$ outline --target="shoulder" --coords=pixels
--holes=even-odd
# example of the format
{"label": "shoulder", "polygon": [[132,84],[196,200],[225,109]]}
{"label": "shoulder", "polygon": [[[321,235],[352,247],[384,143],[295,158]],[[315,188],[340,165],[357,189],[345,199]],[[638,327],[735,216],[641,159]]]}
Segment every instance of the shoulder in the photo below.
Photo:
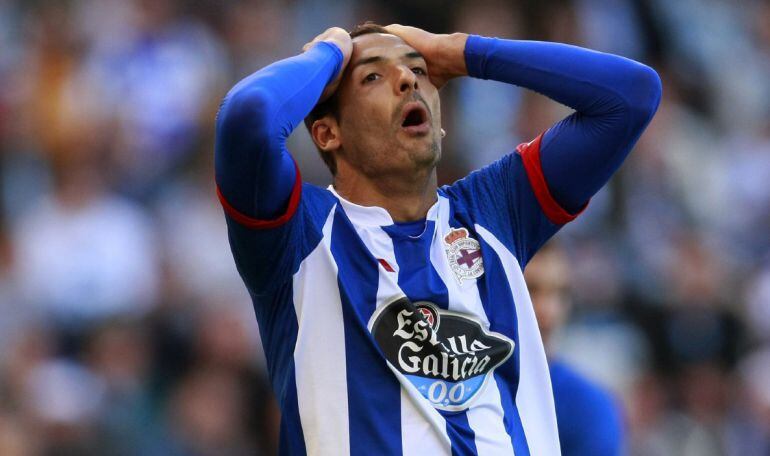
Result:
{"label": "shoulder", "polygon": [[565,454],[588,455],[617,455],[623,450],[623,420],[620,405],[610,393],[561,362],[550,362],[550,367],[559,434],[562,448]]}
{"label": "shoulder", "polygon": [[612,450],[621,444],[623,432],[622,411],[620,404],[610,392],[563,363],[557,361],[549,363],[558,424],[564,447],[583,448],[591,448],[596,451],[590,454],[614,454]]}
{"label": "shoulder", "polygon": [[610,393],[602,387],[575,370],[562,361],[552,361],[549,365],[554,393],[555,396],[560,396],[574,403],[581,403],[584,407],[588,407],[593,409],[610,407],[614,408],[614,399]]}
{"label": "shoulder", "polygon": [[440,188],[440,192],[450,199],[455,204],[475,212],[479,212],[489,215],[501,214],[501,209],[505,208],[510,204],[511,192],[515,190],[515,181],[526,176],[517,176],[516,169],[521,166],[521,157],[514,152],[506,155],[486,166],[471,172],[466,176],[449,185],[445,185]]}
{"label": "shoulder", "polygon": [[302,189],[301,204],[305,213],[314,221],[323,224],[332,208],[338,201],[334,194],[327,189],[310,183],[302,183]]}

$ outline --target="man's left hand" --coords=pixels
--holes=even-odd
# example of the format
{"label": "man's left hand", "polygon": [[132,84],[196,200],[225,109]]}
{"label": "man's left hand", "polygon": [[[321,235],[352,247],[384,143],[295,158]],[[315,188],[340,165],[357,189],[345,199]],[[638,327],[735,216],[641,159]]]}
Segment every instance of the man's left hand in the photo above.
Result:
{"label": "man's left hand", "polygon": [[464,50],[468,35],[463,33],[445,34],[434,34],[415,27],[392,24],[385,27],[388,32],[401,38],[410,46],[422,54],[426,61],[430,80],[437,88],[441,88],[447,81],[453,78],[467,75],[467,71],[464,54]]}

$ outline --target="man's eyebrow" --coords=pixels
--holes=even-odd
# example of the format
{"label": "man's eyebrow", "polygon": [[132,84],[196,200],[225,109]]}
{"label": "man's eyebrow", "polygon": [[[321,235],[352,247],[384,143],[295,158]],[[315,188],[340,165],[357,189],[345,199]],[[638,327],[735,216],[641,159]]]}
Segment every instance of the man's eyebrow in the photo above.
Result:
{"label": "man's eyebrow", "polygon": [[420,52],[416,51],[412,51],[404,55],[404,57],[409,58],[419,58],[424,60],[424,57]]}
{"label": "man's eyebrow", "polygon": [[[358,66],[377,62],[387,60],[389,60],[381,56],[373,56],[360,59],[353,64],[351,68],[354,68]],[[417,58],[424,59],[424,56],[420,52],[416,51],[412,51],[407,53],[403,56],[404,58],[413,59]]]}
{"label": "man's eyebrow", "polygon": [[384,60],[384,58],[380,56],[370,56],[372,57],[363,58],[359,60],[353,64],[352,68],[354,68],[360,65],[363,65],[372,63]]}

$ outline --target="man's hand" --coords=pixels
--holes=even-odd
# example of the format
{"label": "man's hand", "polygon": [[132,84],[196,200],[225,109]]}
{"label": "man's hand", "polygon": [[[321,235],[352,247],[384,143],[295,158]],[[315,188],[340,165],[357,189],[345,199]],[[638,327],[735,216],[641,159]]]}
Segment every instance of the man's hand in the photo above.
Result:
{"label": "man's hand", "polygon": [[343,61],[338,74],[333,81],[328,84],[320,97],[319,102],[324,101],[330,97],[338,87],[343,73],[351,57],[353,44],[349,34],[346,30],[338,27],[332,27],[315,37],[312,41],[305,44],[302,48],[303,52],[308,50],[317,43],[323,41],[336,45],[342,51],[343,57]]}
{"label": "man's hand", "polygon": [[453,78],[467,75],[467,71],[464,54],[464,50],[468,35],[463,33],[445,34],[434,34],[418,28],[396,24],[392,24],[385,27],[388,32],[401,38],[410,46],[422,54],[426,61],[431,82],[439,89],[448,81]]}

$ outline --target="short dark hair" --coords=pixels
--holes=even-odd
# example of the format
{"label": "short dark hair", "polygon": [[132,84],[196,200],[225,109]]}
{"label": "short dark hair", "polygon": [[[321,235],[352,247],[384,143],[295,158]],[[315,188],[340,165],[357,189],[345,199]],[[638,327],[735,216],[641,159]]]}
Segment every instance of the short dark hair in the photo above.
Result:
{"label": "short dark hair", "polygon": [[[315,121],[329,114],[337,120],[339,106],[337,93],[335,92],[326,100],[316,105],[309,114],[305,117],[304,122],[307,129],[312,134],[311,128]],[[375,33],[389,33],[383,26],[370,21],[367,21],[356,26],[349,33],[351,39],[363,35]],[[336,163],[333,155],[318,149],[320,156],[329,169],[333,176],[337,174]]]}

